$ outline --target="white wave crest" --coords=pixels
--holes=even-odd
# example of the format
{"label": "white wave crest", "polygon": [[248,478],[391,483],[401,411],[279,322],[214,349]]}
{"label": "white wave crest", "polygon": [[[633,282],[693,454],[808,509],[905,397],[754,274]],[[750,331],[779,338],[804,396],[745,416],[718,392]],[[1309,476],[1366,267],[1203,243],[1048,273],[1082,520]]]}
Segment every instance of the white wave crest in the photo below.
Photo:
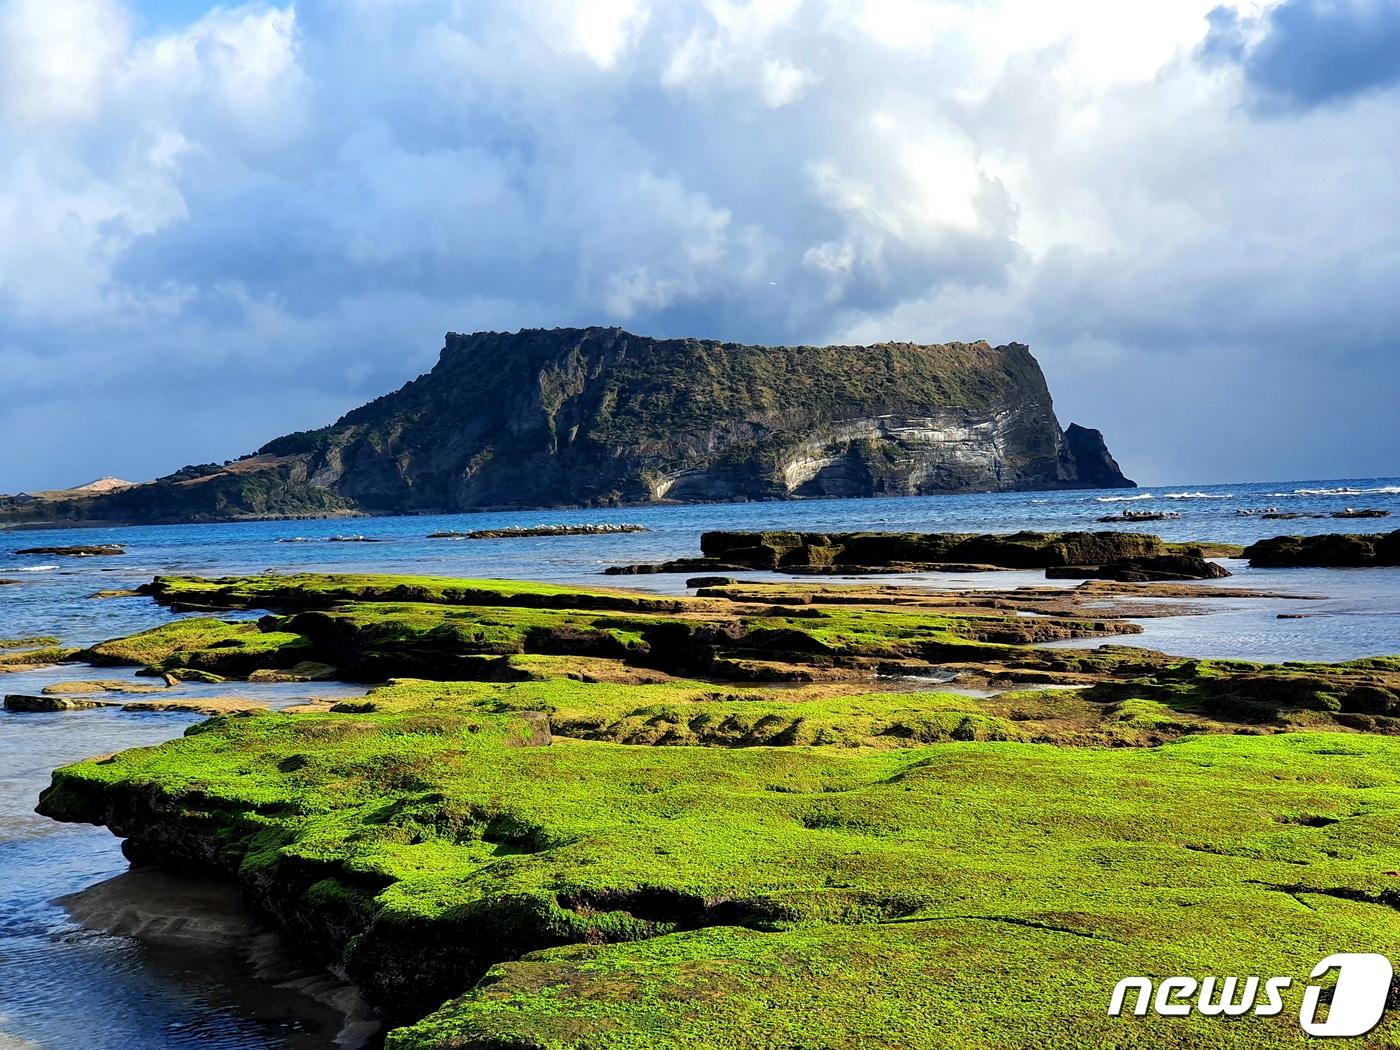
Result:
{"label": "white wave crest", "polygon": [[1162,498],[1182,500],[1198,499],[1209,500],[1215,500],[1235,498],[1235,494],[1231,493],[1219,494],[1215,494],[1200,492],[1187,492],[1183,493],[1169,493],[1163,494]]}
{"label": "white wave crest", "polygon": [[1131,502],[1154,499],[1156,497],[1151,493],[1144,493],[1139,495],[1127,496],[1121,496],[1099,497],[1095,498],[1096,502],[1104,503]]}
{"label": "white wave crest", "polygon": [[7,571],[22,572],[37,572],[52,571],[61,567],[56,564],[51,565],[45,565],[18,567]]}
{"label": "white wave crest", "polygon": [[1290,491],[1268,493],[1269,496],[1283,497],[1294,496],[1351,496],[1374,495],[1400,495],[1400,486],[1383,486],[1364,488],[1341,486],[1328,488],[1301,488]]}

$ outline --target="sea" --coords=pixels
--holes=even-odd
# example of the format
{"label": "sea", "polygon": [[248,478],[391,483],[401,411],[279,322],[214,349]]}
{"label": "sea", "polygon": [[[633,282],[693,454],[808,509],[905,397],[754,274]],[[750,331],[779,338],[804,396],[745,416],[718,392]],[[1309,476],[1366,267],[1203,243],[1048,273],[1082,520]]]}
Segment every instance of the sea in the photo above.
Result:
{"label": "sea", "polygon": [[[449,515],[0,532],[0,579],[18,581],[0,586],[0,638],[50,634],[76,646],[154,626],[174,616],[144,597],[93,599],[97,591],[132,589],[160,574],[218,575],[310,571],[393,572],[631,587],[684,594],[687,574],[604,576],[605,567],[699,555],[699,534],[711,530],[1003,532],[1113,529],[1153,532],[1168,540],[1246,543],[1272,535],[1386,531],[1400,527],[1400,477],[1047,492],[495,512]],[[285,959],[269,964],[267,932],[254,919],[207,952],[131,933],[141,916],[116,923],[77,922],[60,900],[107,883],[127,869],[117,841],[103,829],[56,824],[32,812],[52,768],[89,755],[153,744],[179,736],[198,716],[177,713],[136,715],[105,711],[0,716],[0,1050],[129,1050],[133,1047],[314,1050],[355,1044],[359,1029],[347,1028],[335,994]],[[1260,660],[1342,660],[1400,653],[1400,569],[1253,569],[1239,560],[1224,560],[1233,576],[1208,583],[1212,591],[1266,591],[1274,597],[1221,596],[1192,600],[1195,615],[1140,620],[1143,634],[1115,639],[1183,655]],[[431,539],[428,534],[536,524],[642,524],[648,532],[487,540]],[[1046,585],[1040,572],[880,575],[880,582],[927,586],[994,588]],[[32,693],[61,678],[125,676],[86,667],[0,675],[3,693]],[[323,684],[237,687],[276,706],[355,691],[355,687]],[[16,553],[25,547],[121,543],[125,555],[77,559]],[[1127,510],[1180,515],[1146,523],[1099,521]],[[1391,511],[1387,520],[1331,518],[1348,507]],[[1266,509],[1305,515],[1291,520],[1265,519]],[[188,686],[188,692],[230,692],[227,686]]]}

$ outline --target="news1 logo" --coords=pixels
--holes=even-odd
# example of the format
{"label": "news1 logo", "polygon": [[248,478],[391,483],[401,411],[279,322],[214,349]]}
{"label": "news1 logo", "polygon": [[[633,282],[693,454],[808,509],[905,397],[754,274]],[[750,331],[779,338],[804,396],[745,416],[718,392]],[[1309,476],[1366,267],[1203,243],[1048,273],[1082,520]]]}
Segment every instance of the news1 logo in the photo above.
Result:
{"label": "news1 logo", "polygon": [[[1289,977],[1203,977],[1178,976],[1165,978],[1155,985],[1148,977],[1126,977],[1114,987],[1108,1010],[1109,1016],[1121,1016],[1131,992],[1137,992],[1131,1011],[1134,1015],[1187,1016],[1194,1012],[1203,1016],[1278,1015],[1284,1010],[1282,992],[1293,983]],[[1367,1034],[1379,1023],[1390,996],[1394,970],[1388,957],[1373,953],[1338,953],[1327,956],[1314,967],[1309,977],[1315,981],[1335,970],[1337,975],[1326,1010],[1322,1010],[1324,987],[1312,982],[1305,989],[1298,1020],[1305,1034],[1321,1037],[1353,1037]]]}

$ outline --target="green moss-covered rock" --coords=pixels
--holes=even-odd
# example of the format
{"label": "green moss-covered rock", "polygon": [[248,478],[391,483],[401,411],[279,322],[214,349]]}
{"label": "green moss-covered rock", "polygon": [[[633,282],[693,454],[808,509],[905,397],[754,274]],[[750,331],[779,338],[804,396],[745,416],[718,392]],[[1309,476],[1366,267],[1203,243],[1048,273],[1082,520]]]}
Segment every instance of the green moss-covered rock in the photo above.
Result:
{"label": "green moss-covered rock", "polygon": [[291,667],[312,657],[311,643],[305,638],[292,632],[264,629],[264,625],[250,621],[227,621],[210,618],[192,618],[174,621],[131,636],[101,642],[80,653],[80,658],[98,665],[143,665],[158,673],[194,671],[220,678],[243,677],[261,668]]}
{"label": "green moss-covered rock", "polygon": [[267,716],[211,722],[184,740],[60,770],[40,807],[60,819],[103,822],[127,838],[132,857],[213,868],[237,877],[253,901],[349,972],[403,1030],[389,1037],[400,1050],[466,1046],[747,1047],[867,1044],[879,1032],[899,1046],[1144,1044],[1272,1046],[1293,1037],[1287,1019],[1107,1018],[1107,997],[1124,973],[1278,973],[1299,977],[1335,946],[1394,954],[1400,942],[1390,869],[1400,846],[1400,742],[1364,734],[1203,735],[1154,749],[1085,749],[980,741],[874,751],[798,747],[672,748],[561,741],[523,748],[534,729],[512,717],[436,710],[350,715]]}
{"label": "green moss-covered rock", "polygon": [[8,669],[18,669],[41,666],[66,662],[78,656],[81,651],[78,647],[69,647],[53,645],[48,645],[38,648],[27,648],[10,651],[0,651],[0,671]]}

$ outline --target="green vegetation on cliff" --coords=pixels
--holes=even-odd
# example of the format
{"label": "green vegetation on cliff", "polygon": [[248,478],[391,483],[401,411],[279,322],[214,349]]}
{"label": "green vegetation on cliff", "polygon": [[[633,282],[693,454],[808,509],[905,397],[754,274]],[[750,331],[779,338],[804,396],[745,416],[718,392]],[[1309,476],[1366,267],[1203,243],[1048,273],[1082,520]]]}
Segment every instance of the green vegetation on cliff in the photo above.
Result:
{"label": "green vegetation on cliff", "polygon": [[147,522],[375,512],[456,511],[506,506],[607,505],[658,500],[768,499],[1046,488],[1129,486],[1097,432],[1073,425],[1061,432],[1041,369],[1025,345],[883,343],[871,346],[767,347],[693,339],[656,340],[609,327],[450,335],[433,370],[321,429],[282,436],[237,462],[190,467],[155,482],[107,491],[72,490],[38,499],[0,498],[0,519],[19,521],[112,520]]}

